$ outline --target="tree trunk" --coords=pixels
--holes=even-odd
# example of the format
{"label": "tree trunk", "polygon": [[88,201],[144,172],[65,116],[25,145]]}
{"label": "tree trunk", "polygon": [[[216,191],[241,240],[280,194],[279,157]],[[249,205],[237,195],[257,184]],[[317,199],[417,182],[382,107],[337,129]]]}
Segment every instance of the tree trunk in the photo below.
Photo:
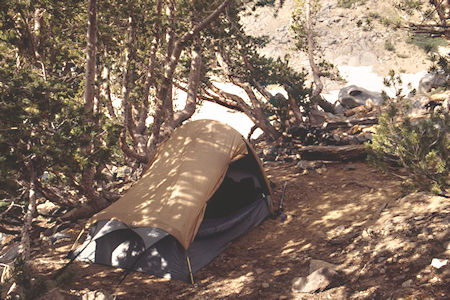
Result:
{"label": "tree trunk", "polygon": [[224,51],[217,51],[216,56],[218,63],[222,69],[224,73],[233,84],[240,87],[245,91],[249,98],[251,105],[247,104],[244,99],[236,95],[222,91],[210,83],[209,87],[216,93],[226,98],[230,98],[234,100],[237,104],[243,111],[253,122],[257,126],[271,139],[275,140],[282,135],[268,122],[266,117],[259,101],[253,91],[251,87],[248,83],[243,82],[237,78],[233,77],[229,67],[228,58]]}
{"label": "tree trunk", "polygon": [[[148,140],[146,149],[147,161],[151,162],[156,152],[157,147],[162,138],[161,135],[163,133],[164,126],[163,126],[165,114],[173,112],[173,106],[171,94],[173,83],[173,78],[176,67],[178,64],[180,56],[186,45],[186,43],[196,36],[219,16],[231,2],[231,0],[224,0],[219,6],[200,22],[193,27],[170,45],[170,52],[168,53],[161,82],[157,90],[156,99],[156,108],[153,117],[153,121],[150,138]],[[172,116],[167,116],[169,121],[172,119]]]}
{"label": "tree trunk", "polygon": [[36,186],[37,174],[32,162],[29,162],[27,167],[29,172],[29,189],[28,194],[29,198],[29,202],[26,214],[25,215],[24,222],[21,234],[21,249],[22,257],[25,263],[29,260],[31,251],[31,246],[30,233],[32,228],[32,224],[33,216],[35,212],[36,208]]}
{"label": "tree trunk", "polygon": [[324,123],[322,127],[323,129],[332,130],[338,128],[350,128],[354,126],[355,125],[371,125],[378,124],[378,118],[376,117],[366,117],[368,118],[352,119],[351,119],[343,121],[338,121],[328,122]]}
{"label": "tree trunk", "polygon": [[87,55],[86,62],[85,85],[84,106],[84,111],[85,117],[84,122],[88,123],[92,121],[92,115],[94,103],[95,89],[96,60],[96,49],[97,33],[96,10],[96,0],[89,0],[88,5],[88,19],[87,42],[87,46],[86,51]]}
{"label": "tree trunk", "polygon": [[[83,118],[82,122],[83,126],[90,128],[94,128],[94,121],[93,112],[94,108],[95,86],[96,64],[96,51],[97,33],[96,0],[89,0],[88,5],[88,19],[87,42],[87,46],[86,51],[87,55],[86,62],[85,85]],[[95,168],[89,163],[84,166],[82,173],[81,186],[84,193],[95,209],[99,209],[105,207],[107,203],[105,200],[98,196],[94,188],[94,180]],[[82,136],[84,145],[81,149],[84,157],[90,160],[93,150],[93,143],[90,132],[85,132]]]}
{"label": "tree trunk", "polygon": [[315,86],[313,90],[312,97],[314,98],[318,96],[322,92],[323,88],[323,84],[320,77],[320,71],[314,60],[314,52],[315,48],[314,43],[314,39],[312,25],[310,8],[310,0],[305,0],[305,15],[306,21],[305,19],[306,26],[305,31],[306,29],[307,45],[307,50],[309,63],[311,68]]}
{"label": "tree trunk", "polygon": [[110,72],[109,67],[105,66],[104,69],[103,76],[104,76],[103,80],[104,80],[102,91],[103,95],[106,99],[106,106],[109,114],[112,119],[117,119],[117,116],[114,109],[112,101],[110,83]]}
{"label": "tree trunk", "polygon": [[437,15],[438,15],[442,26],[446,26],[447,20],[449,17],[447,12],[446,11],[446,7],[450,6],[450,4],[449,3],[445,4],[446,0],[442,1],[443,0],[430,0],[430,3],[435,7]]}
{"label": "tree trunk", "polygon": [[[199,87],[201,73],[202,63],[202,57],[200,51],[196,49],[194,44],[191,53],[191,63],[187,89],[187,93],[186,104],[183,110],[181,110],[175,113],[172,122],[168,125],[169,133],[171,132],[183,122],[191,117],[195,111],[197,102],[198,87]],[[199,40],[196,41],[199,43]]]}
{"label": "tree trunk", "polygon": [[309,63],[311,68],[315,87],[312,92],[312,99],[316,101],[319,106],[326,112],[335,113],[335,110],[333,105],[321,97],[320,95],[323,89],[323,83],[321,79],[320,70],[316,63],[315,64],[314,55],[315,50],[314,39],[310,9],[311,7],[310,0],[306,0],[305,5],[305,21],[306,25],[307,51]]}

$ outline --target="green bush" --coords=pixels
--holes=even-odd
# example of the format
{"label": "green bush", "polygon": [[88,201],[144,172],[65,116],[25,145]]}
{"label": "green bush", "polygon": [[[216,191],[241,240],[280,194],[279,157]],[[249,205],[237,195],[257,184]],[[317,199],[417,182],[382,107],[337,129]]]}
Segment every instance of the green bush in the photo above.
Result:
{"label": "green bush", "polygon": [[389,51],[394,51],[395,49],[395,48],[391,41],[390,40],[386,40],[385,42],[385,46],[384,44],[386,50]]}
{"label": "green bush", "polygon": [[449,44],[448,43],[445,39],[441,38],[431,37],[429,35],[425,34],[413,34],[408,38],[407,42],[411,44],[413,44],[422,49],[427,53],[432,52],[437,52],[438,47],[441,46],[446,46]]}
{"label": "green bush", "polygon": [[[431,111],[427,117],[419,120],[412,120],[409,116],[411,106],[410,101],[397,94],[397,98],[393,99],[388,98],[384,111],[379,118],[379,125],[371,143],[368,144],[369,160],[382,169],[395,172],[399,167],[403,167],[407,172],[407,179],[403,186],[417,190],[428,190],[438,194],[445,194],[449,184],[449,155],[450,150],[449,131],[450,119],[448,111],[441,109]],[[384,81],[393,83],[396,77],[392,77]]]}
{"label": "green bush", "polygon": [[367,1],[363,0],[339,0],[338,2],[338,6],[340,7],[347,8],[351,8],[353,5],[354,4],[360,3],[363,4]]}

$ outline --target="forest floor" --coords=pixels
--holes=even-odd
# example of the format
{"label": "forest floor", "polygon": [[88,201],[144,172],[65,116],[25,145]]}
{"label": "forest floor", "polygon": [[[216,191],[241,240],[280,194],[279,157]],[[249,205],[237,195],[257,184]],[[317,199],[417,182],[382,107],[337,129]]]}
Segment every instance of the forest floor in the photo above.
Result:
{"label": "forest floor", "polygon": [[[391,174],[383,174],[365,162],[339,163],[328,163],[322,168],[309,171],[299,171],[294,163],[268,162],[264,164],[270,179],[275,185],[274,191],[275,203],[279,203],[284,183],[287,182],[284,205],[285,221],[280,218],[268,219],[259,226],[234,242],[220,255],[194,275],[195,285],[172,281],[137,272],[133,272],[117,287],[125,271],[105,266],[74,262],[63,275],[65,299],[75,299],[91,291],[102,291],[108,294],[115,294],[118,299],[330,299],[445,299],[449,295],[450,269],[445,259],[450,259],[450,199],[421,193],[402,197],[399,179]],[[62,241],[53,246],[36,245],[33,255],[35,267],[40,274],[52,275],[67,262],[66,255],[84,222],[66,231],[72,236],[71,240]],[[334,287],[315,293],[298,293],[292,283],[295,279],[310,274],[310,267],[318,261],[333,263],[340,279],[333,283]]]}

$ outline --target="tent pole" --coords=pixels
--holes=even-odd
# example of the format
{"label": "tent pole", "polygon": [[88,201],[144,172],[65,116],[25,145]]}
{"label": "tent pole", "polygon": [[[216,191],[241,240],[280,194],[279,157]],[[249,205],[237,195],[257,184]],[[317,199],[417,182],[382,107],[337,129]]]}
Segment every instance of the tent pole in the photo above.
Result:
{"label": "tent pole", "polygon": [[191,267],[190,261],[188,256],[186,253],[186,257],[189,271],[191,283],[194,284],[194,280]]}
{"label": "tent pole", "polygon": [[75,241],[71,247],[70,251],[69,252],[69,253],[73,251],[74,251],[75,248],[78,247],[79,243],[79,240],[85,231],[85,228],[83,228],[77,237]]}

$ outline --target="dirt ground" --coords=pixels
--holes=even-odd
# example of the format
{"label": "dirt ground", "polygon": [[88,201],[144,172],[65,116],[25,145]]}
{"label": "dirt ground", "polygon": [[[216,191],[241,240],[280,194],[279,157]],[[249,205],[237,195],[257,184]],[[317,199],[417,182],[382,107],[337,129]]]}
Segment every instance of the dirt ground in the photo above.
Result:
{"label": "dirt ground", "polygon": [[[73,263],[65,274],[64,290],[72,296],[98,290],[117,295],[117,299],[377,299],[448,299],[450,277],[448,264],[438,269],[430,265],[433,258],[443,260],[450,258],[449,246],[450,200],[444,197],[432,196],[421,193],[402,198],[400,192],[400,181],[394,176],[381,173],[365,162],[343,163],[330,163],[319,169],[305,172],[299,171],[293,163],[272,162],[264,164],[270,179],[274,184],[275,203],[279,202],[284,182],[287,182],[284,206],[287,217],[283,222],[280,217],[266,220],[259,226],[234,242],[220,255],[208,265],[194,275],[195,285],[163,279],[137,272],[131,273],[120,286],[116,286],[124,274],[123,270],[77,262]],[[292,282],[295,278],[308,275],[311,259],[321,260],[337,265],[336,269],[342,274],[342,280],[333,288],[314,294],[297,293],[292,290]],[[67,253],[79,229],[75,228],[69,231],[73,239],[45,249],[40,247],[35,248],[35,266],[44,274],[51,275],[66,262],[63,258]]]}

